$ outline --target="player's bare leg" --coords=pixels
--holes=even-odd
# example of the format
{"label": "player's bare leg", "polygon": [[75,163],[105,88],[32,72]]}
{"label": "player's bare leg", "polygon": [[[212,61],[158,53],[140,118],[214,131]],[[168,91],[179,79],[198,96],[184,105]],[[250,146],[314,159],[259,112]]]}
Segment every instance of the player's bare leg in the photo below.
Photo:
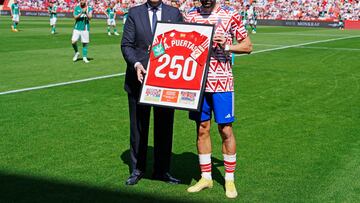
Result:
{"label": "player's bare leg", "polygon": [[75,54],[73,58],[73,61],[76,62],[77,61],[80,54],[78,51],[77,41],[72,41],[72,46],[74,50]]}
{"label": "player's bare leg", "polygon": [[234,181],[234,174],[236,166],[236,141],[232,128],[232,124],[228,124],[220,125],[219,123],[218,128],[219,132],[222,138],[222,150],[224,158],[225,174],[225,182],[226,196],[229,198],[234,198],[238,196]]}
{"label": "player's bare leg", "polygon": [[187,191],[190,192],[198,192],[206,188],[211,188],[213,187],[213,183],[211,173],[211,149],[212,151],[211,145],[210,130],[211,122],[209,121],[205,121],[203,122],[197,123],[197,145],[199,157],[199,161],[201,170],[201,178],[195,185],[188,188]]}
{"label": "player's bare leg", "polygon": [[107,30],[108,35],[111,36],[111,25],[108,25]]}
{"label": "player's bare leg", "polygon": [[114,35],[119,36],[120,35],[117,31],[117,29],[115,25],[113,26],[114,34]]}
{"label": "player's bare leg", "polygon": [[88,49],[88,43],[83,43],[83,59],[84,63],[89,63],[89,61],[87,57]]}
{"label": "player's bare leg", "polygon": [[206,121],[198,123],[197,124],[197,134],[198,132],[197,139],[197,143],[198,153],[201,154],[210,154],[212,150],[211,143],[210,133],[211,121],[209,120],[210,121]]}
{"label": "player's bare leg", "polygon": [[13,32],[18,32],[17,25],[18,27],[18,22],[17,21],[13,21],[13,23],[11,27]]}
{"label": "player's bare leg", "polygon": [[51,34],[55,34],[56,30],[56,25],[55,24],[51,26]]}

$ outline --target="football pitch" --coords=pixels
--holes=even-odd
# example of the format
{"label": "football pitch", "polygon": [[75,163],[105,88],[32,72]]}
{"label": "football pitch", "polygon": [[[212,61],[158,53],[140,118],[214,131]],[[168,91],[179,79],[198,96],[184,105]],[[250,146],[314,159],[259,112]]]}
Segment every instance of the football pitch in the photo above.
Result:
{"label": "football pitch", "polygon": [[[81,61],[72,62],[73,52],[70,41],[73,19],[58,19],[57,35],[51,35],[47,18],[21,17],[20,32],[14,34],[10,30],[10,17],[2,16],[0,20],[0,202],[207,202],[360,202],[360,31],[342,31],[333,29],[277,27],[259,26],[257,35],[250,35],[255,48],[251,55],[237,56],[233,69],[235,81],[235,113],[237,120],[234,124],[234,131],[237,141],[237,154],[238,160],[235,180],[239,195],[234,201],[226,199],[224,189],[224,167],[222,162],[221,139],[213,122],[212,134],[214,187],[195,194],[185,192],[188,186],[200,178],[196,148],[195,124],[189,120],[187,111],[176,111],[171,174],[183,181],[182,185],[173,185],[151,180],[153,157],[153,148],[149,146],[147,174],[136,186],[124,186],[129,174],[129,122],[127,96],[123,88],[126,65],[120,51],[121,36],[107,36],[105,20],[92,20],[89,50],[90,63],[86,64]],[[150,128],[149,145],[153,146],[153,134]]]}

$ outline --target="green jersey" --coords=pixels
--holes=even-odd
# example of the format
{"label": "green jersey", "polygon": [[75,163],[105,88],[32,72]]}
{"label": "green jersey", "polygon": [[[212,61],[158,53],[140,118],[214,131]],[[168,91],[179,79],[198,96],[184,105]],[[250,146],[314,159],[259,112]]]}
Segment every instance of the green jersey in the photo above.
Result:
{"label": "green jersey", "polygon": [[343,23],[344,19],[344,17],[340,15],[338,17],[339,22],[342,23]]}
{"label": "green jersey", "polygon": [[109,8],[111,7],[107,8],[106,12],[108,16],[109,19],[114,19],[115,15],[116,12],[114,8]]}
{"label": "green jersey", "polygon": [[[74,29],[81,31],[90,31],[90,21],[89,19],[83,10],[80,5],[79,5],[74,8],[74,16],[81,14],[79,18],[77,19],[76,20],[74,27]],[[87,14],[92,13],[93,9],[92,7],[88,6],[87,9]]]}
{"label": "green jersey", "polygon": [[11,10],[13,15],[19,15],[19,11],[20,9],[18,4],[13,3],[11,6]]}
{"label": "green jersey", "polygon": [[48,11],[50,15],[50,19],[58,17],[57,16],[57,6],[55,5],[51,6],[53,7],[49,6],[48,9]]}
{"label": "green jersey", "polygon": [[241,11],[240,16],[241,14],[242,20],[247,20],[248,16],[247,12],[245,11]]}
{"label": "green jersey", "polygon": [[123,8],[122,11],[124,14],[125,15],[129,14],[128,13],[128,8]]}

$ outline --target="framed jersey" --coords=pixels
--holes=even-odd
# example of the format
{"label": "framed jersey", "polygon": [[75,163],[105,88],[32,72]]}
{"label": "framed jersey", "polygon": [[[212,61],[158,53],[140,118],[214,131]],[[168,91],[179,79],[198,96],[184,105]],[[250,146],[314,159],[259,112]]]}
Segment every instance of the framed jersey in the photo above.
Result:
{"label": "framed jersey", "polygon": [[189,110],[200,110],[203,93],[205,88],[207,72],[209,67],[210,53],[212,45],[212,39],[214,31],[214,25],[179,23],[160,22],[157,23],[153,40],[152,45],[149,49],[149,60],[147,70],[142,87],[139,103],[144,104]]}

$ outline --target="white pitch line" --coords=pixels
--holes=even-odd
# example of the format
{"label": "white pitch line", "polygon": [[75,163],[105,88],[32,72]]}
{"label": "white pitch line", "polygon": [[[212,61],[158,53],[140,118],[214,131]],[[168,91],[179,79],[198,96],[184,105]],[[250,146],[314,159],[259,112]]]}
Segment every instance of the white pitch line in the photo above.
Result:
{"label": "white pitch line", "polygon": [[[117,74],[107,75],[96,77],[78,80],[66,82],[52,84],[34,87],[20,89],[7,91],[3,92],[0,92],[0,95],[3,95],[17,93],[35,90],[37,90],[54,87],[63,86],[78,83],[109,78],[125,75],[125,73],[119,73]],[[349,37],[335,38],[326,40],[322,40],[304,43],[286,46],[279,47],[270,49],[261,50],[253,52],[252,51],[252,55],[255,54],[273,51],[279,50],[296,47],[302,46],[319,43],[328,42],[346,39],[355,38],[360,37],[360,36],[347,36]],[[235,55],[240,57],[245,56],[249,56],[247,55]]]}
{"label": "white pitch line", "polygon": [[298,46],[300,47],[295,47],[293,48],[308,49],[315,49],[330,50],[346,51],[360,51],[360,49],[356,48],[344,48],[328,47],[321,47],[305,46]]}
{"label": "white pitch line", "polygon": [[[341,40],[347,39],[356,38],[360,37],[360,35],[356,36],[352,36],[337,38],[330,39],[324,40],[322,40],[310,42],[298,44],[285,46],[279,47],[268,49],[261,50],[253,52],[252,53],[251,55],[261,53],[273,51],[286,49],[289,48],[297,47],[302,46],[314,44],[327,42],[331,42]],[[248,56],[243,54],[244,55],[235,55],[239,57],[246,56]]]}
{"label": "white pitch line", "polygon": [[280,47],[285,45],[283,44],[267,44],[257,43],[252,45],[257,46],[263,46],[276,47]]}
{"label": "white pitch line", "polygon": [[335,34],[318,34],[304,33],[288,32],[276,32],[272,33],[258,33],[261,35],[275,35],[292,36],[312,36],[316,37],[314,36],[323,37],[344,37],[349,36],[351,35]]}
{"label": "white pitch line", "polygon": [[95,77],[83,79],[66,82],[50,84],[41,86],[26,88],[21,89],[13,90],[2,92],[0,92],[0,95],[3,95],[16,93],[29,91],[36,90],[44,89],[54,87],[62,86],[79,83],[90,81],[98,80],[108,78],[116,77],[121,76],[126,74],[124,73],[118,73],[120,74],[116,74],[101,76]]}

